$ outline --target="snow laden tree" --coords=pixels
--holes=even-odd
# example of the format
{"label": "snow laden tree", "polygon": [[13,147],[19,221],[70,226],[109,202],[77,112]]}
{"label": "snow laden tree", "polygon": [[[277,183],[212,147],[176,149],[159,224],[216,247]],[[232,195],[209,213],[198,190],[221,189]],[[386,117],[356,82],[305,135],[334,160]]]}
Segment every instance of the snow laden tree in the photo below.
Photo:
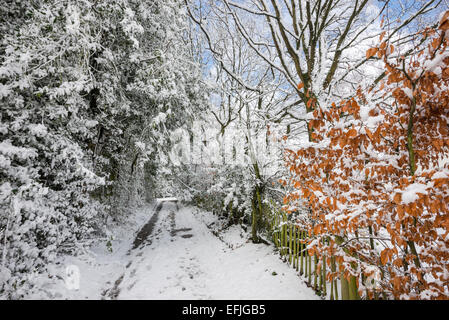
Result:
{"label": "snow laden tree", "polygon": [[[122,133],[120,142],[114,141],[113,135],[103,132],[101,139],[112,140],[104,143],[106,154],[113,158],[112,167],[113,180],[117,182],[113,186],[112,194],[120,196],[113,199],[118,202],[116,207],[123,208],[125,204],[134,203],[143,196],[148,199],[155,195],[163,196],[162,192],[154,194],[154,190],[164,190],[163,179],[155,182],[155,176],[173,170],[173,163],[166,156],[177,142],[173,140],[172,133],[181,128],[188,131],[196,117],[202,113],[207,103],[207,97],[202,77],[200,65],[195,61],[195,51],[189,50],[191,46],[186,14],[182,5],[177,1],[151,1],[145,2],[135,1],[135,7],[128,21],[120,22],[129,27],[131,19],[137,19],[142,31],[134,36],[138,47],[134,48],[135,44],[126,52],[121,43],[117,43],[116,51],[119,55],[115,64],[123,76],[119,79],[122,92],[123,104],[119,107],[122,113],[120,123],[114,123],[114,127],[109,129],[113,132],[118,126]],[[109,75],[101,84],[108,88]],[[103,123],[107,123],[108,114],[105,114]],[[161,171],[157,169],[159,163]]]}
{"label": "snow laden tree", "polygon": [[[94,219],[101,208],[98,203],[90,200],[89,193],[106,182],[93,171],[93,166],[87,161],[88,153],[82,148],[94,136],[93,129],[97,123],[89,113],[89,102],[83,95],[92,87],[89,71],[88,53],[97,43],[91,38],[80,34],[80,13],[77,8],[66,1],[53,6],[48,3],[35,6],[28,2],[27,17],[20,26],[10,23],[11,32],[3,38],[0,93],[2,101],[1,116],[1,181],[2,271],[8,273],[6,290],[16,289],[15,294],[20,297],[23,292],[19,289],[28,290],[33,273],[45,271],[46,264],[55,258],[55,254],[67,245],[71,246],[91,231]],[[93,21],[94,16],[83,16]],[[92,30],[84,30],[88,36]]]}
{"label": "snow laden tree", "polygon": [[[279,130],[280,138],[285,134],[292,137],[288,142],[296,147],[305,139],[310,139],[312,130],[309,124],[310,113],[321,103],[327,103],[335,97],[341,98],[350,96],[359,83],[375,84],[385,76],[375,60],[365,57],[365,50],[375,43],[377,37],[382,31],[380,27],[382,16],[389,15],[382,24],[391,31],[388,36],[392,43],[407,41],[409,35],[413,32],[406,29],[420,16],[435,11],[440,1],[402,1],[394,11],[390,0],[380,3],[373,1],[350,1],[342,0],[312,1],[227,1],[186,1],[191,16],[205,36],[205,41],[215,60],[217,66],[236,84],[231,87],[237,89],[244,101],[248,101],[248,97],[253,97],[254,101],[250,118],[253,126],[256,118],[260,116],[266,134],[278,127],[285,127]],[[257,181],[264,181],[257,172],[261,172],[260,154],[252,154],[253,173]],[[226,126],[231,118],[225,111],[221,118],[215,117],[221,126]],[[242,54],[257,62],[257,67],[248,69],[247,59],[239,63]],[[262,86],[257,84],[257,79],[263,79],[268,76]],[[235,111],[239,111],[239,103],[233,103]],[[223,90],[227,94],[233,91],[227,88]],[[397,20],[400,11],[403,19]],[[269,161],[276,162],[276,156]],[[263,102],[258,107],[257,100]],[[262,191],[257,187],[256,194]]]}
{"label": "snow laden tree", "polygon": [[151,183],[157,164],[157,156],[163,146],[168,147],[167,137],[170,130],[186,124],[188,118],[203,105],[205,95],[199,80],[199,70],[188,53],[186,40],[183,36],[186,26],[182,6],[176,1],[76,1],[64,0],[60,1],[9,1],[9,6],[1,8],[0,81],[1,120],[0,131],[0,178],[1,291],[11,292],[11,297],[19,297],[33,288],[33,273],[46,272],[46,265],[62,252],[76,252],[94,231],[102,232],[105,219],[112,214],[116,218],[131,201],[144,197]]}
{"label": "snow laden tree", "polygon": [[[448,162],[449,140],[448,88],[449,82],[449,11],[440,16],[437,28],[427,28],[420,32],[417,45],[408,56],[408,48],[395,47],[383,32],[379,39],[379,45],[366,51],[366,58],[377,57],[384,63],[385,78],[377,89],[367,88],[354,93],[354,97],[327,106],[321,105],[314,111],[310,124],[313,129],[310,142],[297,150],[288,150],[288,163],[292,178],[282,182],[295,189],[285,199],[287,212],[293,211],[303,200],[312,211],[308,219],[297,222],[308,235],[306,240],[308,253],[317,257],[322,268],[333,264],[339,266],[327,274],[329,280],[341,277],[343,298],[356,297],[393,299],[447,299],[449,295],[448,259],[449,247],[448,237],[449,231],[449,171]],[[367,279],[380,269],[380,277],[375,287]]]}
{"label": "snow laden tree", "polygon": [[[364,67],[370,61],[363,56],[365,51],[382,31],[379,25],[381,18],[386,15],[385,25],[390,31],[388,38],[393,44],[406,42],[415,31],[407,29],[423,14],[430,14],[437,10],[441,0],[418,1],[414,0],[388,1],[381,2],[365,0],[296,0],[284,1],[276,0],[238,1],[223,0],[210,2],[209,6],[219,6],[225,15],[229,15],[237,27],[238,31],[252,49],[263,61],[281,75],[289,85],[291,99],[283,107],[279,118],[291,118],[300,122],[300,127],[308,129],[308,120],[306,115],[314,110],[317,104],[327,102],[329,97],[346,97],[360,82],[367,81],[377,82],[385,75],[381,73],[377,74],[367,73]],[[248,27],[254,22],[255,20],[262,26],[259,34],[250,34]]]}
{"label": "snow laden tree", "polygon": [[[275,117],[280,103],[286,99],[282,88],[285,84],[283,79],[253,51],[239,31],[234,21],[220,6],[212,5],[203,10],[194,4],[186,3],[190,16],[202,34],[207,51],[206,56],[211,57],[214,63],[210,70],[209,82],[213,89],[212,104],[208,117],[213,124],[215,131],[210,142],[217,144],[214,150],[220,161],[214,166],[215,170],[209,187],[198,195],[199,201],[202,195],[207,195],[216,211],[225,213],[230,223],[239,221],[251,225],[253,242],[261,241],[260,235],[266,228],[269,198],[276,198],[280,201],[280,193],[272,189],[272,183],[284,168],[276,161],[281,159],[281,152],[277,141],[272,141],[275,135],[270,136],[266,129],[270,127],[271,118]],[[262,32],[256,22],[248,28],[248,34],[255,35]],[[271,123],[271,131],[275,132],[276,125]]]}

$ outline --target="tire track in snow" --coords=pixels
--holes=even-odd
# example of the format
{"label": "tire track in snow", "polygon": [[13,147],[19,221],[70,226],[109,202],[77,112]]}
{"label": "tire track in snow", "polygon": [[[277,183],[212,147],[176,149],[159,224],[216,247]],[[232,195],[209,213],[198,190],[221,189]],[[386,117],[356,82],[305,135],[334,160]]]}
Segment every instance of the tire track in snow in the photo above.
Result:
{"label": "tire track in snow", "polygon": [[[151,218],[141,229],[134,240],[132,250],[136,249],[140,246],[141,246],[144,241],[148,239],[148,238],[152,233],[156,223],[158,219],[159,212],[161,211],[163,204],[163,202],[160,202],[157,207],[156,206],[155,212]],[[151,244],[151,241],[149,241],[149,244]],[[130,252],[129,250],[128,254],[129,256]]]}
{"label": "tire track in snow", "polygon": [[[128,251],[127,255],[130,255],[132,250],[134,250],[140,247],[145,243],[144,246],[149,245],[153,242],[148,238],[152,233],[158,219],[159,213],[163,206],[163,202],[160,202],[157,206],[154,213],[150,219],[140,230],[134,240],[132,248]],[[117,298],[121,291],[119,287],[123,280],[126,273],[123,273],[114,283],[113,287],[105,290],[102,294],[103,297],[108,297],[112,299],[117,299]],[[131,266],[132,260],[126,265],[126,270]],[[132,278],[135,274],[135,268],[131,273]],[[128,290],[132,288],[134,284],[128,288]]]}
{"label": "tire track in snow", "polygon": [[[159,219],[154,219],[153,231],[144,239],[140,238],[136,249],[130,249],[128,265],[111,290],[104,295],[106,299],[295,299],[318,299],[311,289],[303,285],[290,267],[281,262],[270,246],[249,243],[243,239],[244,244],[231,247],[227,240],[232,241],[238,236],[240,242],[241,234],[233,231],[222,239],[218,238],[203,219],[191,209],[164,203],[160,210]],[[276,277],[272,274],[273,270],[277,273]]]}

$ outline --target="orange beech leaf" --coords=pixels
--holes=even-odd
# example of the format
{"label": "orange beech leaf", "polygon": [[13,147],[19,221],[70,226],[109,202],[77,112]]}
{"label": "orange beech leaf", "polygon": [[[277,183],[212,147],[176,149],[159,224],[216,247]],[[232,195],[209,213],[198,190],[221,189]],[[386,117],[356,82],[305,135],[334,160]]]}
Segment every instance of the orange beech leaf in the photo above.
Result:
{"label": "orange beech leaf", "polygon": [[378,51],[378,48],[374,47],[375,48],[371,48],[366,51],[366,58],[369,59],[375,55]]}
{"label": "orange beech leaf", "polygon": [[437,49],[438,46],[440,42],[439,39],[435,38],[431,43],[431,45],[433,49]]}
{"label": "orange beech leaf", "polygon": [[402,195],[400,193],[396,193],[394,196],[393,200],[396,204],[400,205],[398,204],[401,204],[402,200]]}
{"label": "orange beech leaf", "polygon": [[394,52],[394,47],[391,43],[390,46],[390,54]]}
{"label": "orange beech leaf", "polygon": [[446,11],[442,18],[441,18],[440,22],[439,29],[445,31],[449,29],[449,11]]}
{"label": "orange beech leaf", "polygon": [[393,277],[393,283],[396,290],[399,290],[401,286],[401,279],[399,277],[395,277],[394,279]]}
{"label": "orange beech leaf", "polygon": [[388,257],[387,250],[389,249],[384,249],[383,252],[382,250],[380,255],[381,263],[384,265],[386,265],[386,264],[388,261]]}
{"label": "orange beech leaf", "polygon": [[399,217],[402,219],[404,215],[404,209],[402,205],[398,205],[396,208],[396,212],[397,212]]}
{"label": "orange beech leaf", "polygon": [[297,87],[300,91],[304,86],[304,83],[300,82],[297,86]]}
{"label": "orange beech leaf", "polygon": [[353,137],[357,136],[357,131],[354,129],[350,129],[347,134],[349,138],[353,138]]}
{"label": "orange beech leaf", "polygon": [[313,101],[313,99],[309,99],[307,102],[307,107],[310,108],[311,108]]}

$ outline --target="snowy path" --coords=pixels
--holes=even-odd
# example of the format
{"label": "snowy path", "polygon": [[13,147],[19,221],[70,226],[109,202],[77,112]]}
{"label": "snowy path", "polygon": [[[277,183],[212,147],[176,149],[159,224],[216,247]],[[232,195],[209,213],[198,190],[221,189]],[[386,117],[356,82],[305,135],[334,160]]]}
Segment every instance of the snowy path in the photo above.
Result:
{"label": "snowy path", "polygon": [[[114,299],[320,299],[298,277],[293,269],[284,264],[273,251],[271,247],[262,244],[257,245],[240,240],[240,245],[232,248],[214,235],[207,227],[202,215],[189,208],[178,208],[175,203],[165,202],[153,218],[152,233],[125,257],[129,259],[124,272],[115,282],[114,286],[105,293],[105,298]],[[240,238],[237,227],[223,236],[230,238]]]}

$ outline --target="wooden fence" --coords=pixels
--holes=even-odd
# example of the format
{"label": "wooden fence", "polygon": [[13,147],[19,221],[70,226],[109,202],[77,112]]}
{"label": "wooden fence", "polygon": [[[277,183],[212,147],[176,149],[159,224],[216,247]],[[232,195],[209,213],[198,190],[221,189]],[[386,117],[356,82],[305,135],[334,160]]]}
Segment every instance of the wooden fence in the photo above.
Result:
{"label": "wooden fence", "polygon": [[[347,280],[339,270],[335,257],[329,259],[325,257],[319,260],[316,254],[310,256],[307,246],[313,239],[313,235],[309,235],[308,231],[304,230],[288,217],[286,213],[280,210],[272,210],[270,225],[271,226],[272,240],[278,249],[283,260],[297,270],[300,275],[304,277],[308,286],[314,289],[319,296],[333,300],[357,300],[361,299],[358,290],[356,276],[350,276]],[[377,291],[372,299],[378,299],[381,297]],[[369,296],[365,294],[365,299]]]}

